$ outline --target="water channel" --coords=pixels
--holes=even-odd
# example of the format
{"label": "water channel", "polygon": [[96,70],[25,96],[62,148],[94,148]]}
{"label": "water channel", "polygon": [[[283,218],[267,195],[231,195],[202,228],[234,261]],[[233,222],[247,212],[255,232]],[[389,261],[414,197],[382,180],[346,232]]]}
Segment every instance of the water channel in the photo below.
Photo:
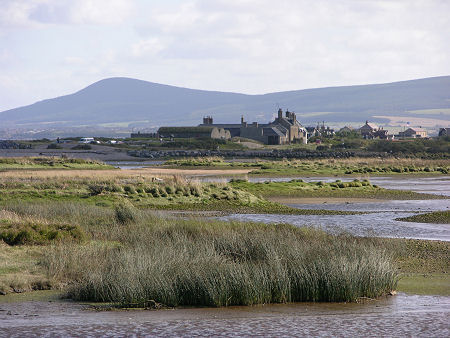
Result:
{"label": "water channel", "polygon": [[221,308],[201,308],[160,310],[94,311],[85,305],[65,301],[53,302],[34,301],[15,303],[0,303],[0,337],[24,337],[43,336],[50,337],[73,336],[226,336],[310,336],[333,337],[364,336],[382,336],[449,337],[450,297],[399,294],[361,303],[303,303]]}

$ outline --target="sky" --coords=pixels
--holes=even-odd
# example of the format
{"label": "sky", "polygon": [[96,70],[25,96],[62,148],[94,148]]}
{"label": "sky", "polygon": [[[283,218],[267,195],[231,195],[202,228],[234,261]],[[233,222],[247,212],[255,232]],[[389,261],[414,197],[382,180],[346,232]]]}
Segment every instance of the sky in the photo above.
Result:
{"label": "sky", "polygon": [[198,89],[239,92],[253,94],[321,87],[389,82],[450,74],[450,0],[208,0],[0,0],[0,111],[75,92],[99,80],[110,77],[130,77],[148,81]]}

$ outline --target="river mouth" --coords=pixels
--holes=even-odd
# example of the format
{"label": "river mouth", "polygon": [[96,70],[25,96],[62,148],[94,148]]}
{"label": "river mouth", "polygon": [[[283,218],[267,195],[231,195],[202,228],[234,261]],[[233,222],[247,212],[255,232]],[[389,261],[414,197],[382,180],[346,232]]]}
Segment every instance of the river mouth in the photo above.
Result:
{"label": "river mouth", "polygon": [[448,318],[450,311],[450,297],[409,295],[401,293],[395,296],[389,296],[374,300],[367,300],[360,303],[300,303],[221,308],[180,308],[167,310],[145,311],[141,310],[121,311],[92,311],[89,306],[67,301],[47,302],[40,301],[0,304],[1,335],[12,337],[49,335],[54,336],[82,336],[86,335],[131,336],[147,335],[166,336],[210,336],[214,335],[233,336],[278,336],[282,335],[297,336],[346,336],[350,335],[389,336],[409,336],[413,331],[415,336],[448,336],[449,330]]}

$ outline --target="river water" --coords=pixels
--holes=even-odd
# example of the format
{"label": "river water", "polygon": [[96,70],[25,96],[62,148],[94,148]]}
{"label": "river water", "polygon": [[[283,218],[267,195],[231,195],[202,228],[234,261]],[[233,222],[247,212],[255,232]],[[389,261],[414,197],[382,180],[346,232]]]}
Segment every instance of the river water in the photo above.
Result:
{"label": "river water", "polygon": [[84,305],[68,302],[36,302],[0,303],[0,337],[25,337],[42,336],[51,337],[74,336],[243,336],[319,336],[323,337],[378,336],[401,337],[405,336],[424,337],[449,337],[450,297],[432,296],[423,296],[400,294],[366,302],[349,304],[343,303],[303,303],[242,307],[177,309],[163,310],[95,311]]}
{"label": "river water", "polygon": [[[278,215],[256,214],[235,214],[223,217],[221,219],[229,220],[252,221],[270,223],[288,223],[298,226],[309,226],[321,228],[328,232],[335,233],[347,232],[359,236],[395,237],[439,240],[450,241],[450,224],[433,224],[397,221],[396,219],[420,213],[449,210],[450,206],[450,198],[433,200],[351,200],[339,199],[338,201],[319,199],[314,204],[309,199],[306,203],[285,201],[287,205],[302,209],[318,209],[348,211],[361,211],[370,213],[351,215]],[[417,192],[450,196],[450,176],[422,177],[370,177],[371,183],[389,189],[411,190]],[[355,179],[346,177],[300,177],[304,180],[309,182],[318,181],[331,182],[337,179],[348,181]],[[268,180],[279,181],[290,181],[291,177],[280,177],[276,178],[250,178],[251,181],[259,182]]]}

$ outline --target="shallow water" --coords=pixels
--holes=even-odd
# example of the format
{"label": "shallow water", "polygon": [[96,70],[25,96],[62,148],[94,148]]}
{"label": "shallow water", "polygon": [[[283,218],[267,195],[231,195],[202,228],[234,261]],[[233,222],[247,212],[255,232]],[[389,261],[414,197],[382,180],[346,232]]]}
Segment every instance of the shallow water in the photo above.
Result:
{"label": "shallow water", "polygon": [[[220,217],[223,220],[229,220],[250,221],[268,223],[288,223],[297,226],[303,226],[316,227],[324,230],[330,233],[338,234],[344,232],[359,236],[371,236],[384,237],[405,238],[426,239],[450,241],[450,225],[435,224],[395,221],[395,218],[411,216],[412,212],[383,211],[368,214],[346,215],[295,215],[251,214],[237,214]],[[304,209],[308,208],[313,209],[314,205],[309,204],[307,205],[291,205]]]}
{"label": "shallow water", "polygon": [[322,336],[395,336],[448,337],[450,333],[449,317],[450,311],[450,297],[436,296],[420,296],[401,294],[365,302],[360,304],[330,303],[303,303],[241,307],[185,309],[146,311],[142,310],[97,312],[90,310],[85,306],[69,302],[29,302],[0,304],[0,336],[16,337],[43,336],[53,337],[66,336],[139,336],[144,335],[167,336]]}
{"label": "shallow water", "polygon": [[[450,206],[450,199],[442,199],[438,200],[388,200],[384,201],[376,200],[370,201],[348,202],[342,201],[334,203],[305,203],[287,204],[293,207],[303,209],[317,209],[348,211],[362,211],[371,213],[359,215],[277,215],[255,214],[238,214],[222,217],[222,219],[232,219],[246,221],[253,221],[269,223],[288,223],[298,226],[309,226],[318,227],[332,233],[348,232],[355,235],[364,236],[396,237],[450,241],[450,225],[407,222],[398,221],[394,219],[410,216],[417,212],[425,212],[449,210]],[[450,196],[450,176],[426,177],[374,177],[370,178],[372,183],[390,189],[410,190],[425,193],[433,193]],[[306,181],[319,181],[332,182],[338,179],[349,182],[355,178],[343,177],[302,177]],[[292,177],[281,177],[277,178],[253,178],[249,180],[257,182],[269,180],[278,181],[290,181]]]}

